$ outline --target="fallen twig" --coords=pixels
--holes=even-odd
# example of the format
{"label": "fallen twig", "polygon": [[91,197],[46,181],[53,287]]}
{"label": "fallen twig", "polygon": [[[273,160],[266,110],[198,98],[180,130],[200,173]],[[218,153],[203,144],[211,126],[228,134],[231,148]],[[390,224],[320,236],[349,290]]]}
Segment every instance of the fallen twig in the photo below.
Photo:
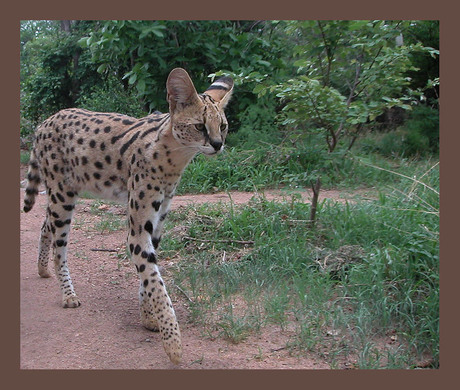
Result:
{"label": "fallen twig", "polygon": [[276,352],[287,349],[286,345],[285,347],[282,347],[269,350],[272,352]]}
{"label": "fallen twig", "polygon": [[194,303],[194,302],[183,289],[178,286],[179,285],[174,284],[175,287],[187,298],[189,302]]}
{"label": "fallen twig", "polygon": [[96,248],[92,248],[91,251],[95,251],[108,252],[118,252],[118,250],[114,249],[106,249]]}
{"label": "fallen twig", "polygon": [[184,236],[184,239],[201,242],[214,243],[233,243],[243,245],[253,245],[254,243],[254,241],[231,240],[230,239],[224,240],[218,240],[200,239],[187,236]]}

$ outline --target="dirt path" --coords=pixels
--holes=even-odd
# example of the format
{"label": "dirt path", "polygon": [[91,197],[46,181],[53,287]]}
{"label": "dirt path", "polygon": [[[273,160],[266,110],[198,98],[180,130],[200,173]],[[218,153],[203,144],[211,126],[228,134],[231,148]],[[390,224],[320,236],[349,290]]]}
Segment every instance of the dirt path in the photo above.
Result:
{"label": "dirt path", "polygon": [[[72,228],[68,258],[75,287],[83,305],[76,309],[63,309],[60,305],[60,293],[55,277],[43,279],[38,276],[36,264],[39,234],[46,207],[46,195],[39,195],[35,206],[28,214],[21,212],[20,284],[21,296],[20,323],[21,329],[20,360],[22,369],[235,369],[320,369],[329,368],[328,364],[316,356],[302,357],[291,356],[285,345],[292,334],[288,330],[282,331],[276,327],[265,327],[259,335],[255,335],[236,345],[220,339],[211,340],[203,335],[203,330],[188,321],[189,313],[186,300],[172,285],[169,277],[167,260],[160,263],[180,323],[183,340],[183,361],[178,367],[170,363],[162,347],[159,334],[151,332],[142,327],[139,320],[137,295],[138,281],[130,262],[117,260],[115,253],[91,250],[95,248],[123,248],[126,237],[126,232],[102,233],[84,229],[84,225],[98,218],[89,212],[88,200],[77,205],[75,217],[81,221]],[[207,195],[177,196],[173,201],[174,208],[191,203],[229,201],[229,196],[224,193]],[[236,192],[231,194],[232,201],[238,204],[248,202],[253,194]],[[264,193],[268,199],[284,197],[280,190]],[[334,192],[322,192],[322,195],[337,198],[341,194]],[[302,196],[307,201],[310,195],[303,191]],[[21,204],[23,199],[23,189],[21,189]]]}

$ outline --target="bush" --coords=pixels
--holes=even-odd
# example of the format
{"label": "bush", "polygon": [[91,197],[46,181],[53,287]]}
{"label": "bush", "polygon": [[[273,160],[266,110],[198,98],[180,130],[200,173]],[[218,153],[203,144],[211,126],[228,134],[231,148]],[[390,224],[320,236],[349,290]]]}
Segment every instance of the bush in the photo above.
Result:
{"label": "bush", "polygon": [[94,87],[89,95],[85,95],[78,99],[77,103],[79,107],[94,111],[105,112],[116,112],[136,117],[142,117],[148,114],[142,108],[142,104],[137,97],[136,91],[132,88],[125,90],[121,82],[114,78],[109,78],[104,85],[98,85]]}
{"label": "bush", "polygon": [[361,149],[364,153],[370,154],[373,153],[377,153],[385,157],[400,157],[405,155],[405,149],[404,140],[406,136],[406,132],[399,129],[400,130],[391,131],[387,133],[382,133],[370,134],[364,138],[360,141]]}
{"label": "bush", "polygon": [[25,139],[29,139],[34,133],[35,127],[31,121],[25,118],[21,115],[20,120],[20,137]]}
{"label": "bush", "polygon": [[378,133],[370,134],[360,140],[361,150],[365,153],[378,153],[386,157],[420,157],[439,153],[439,111],[427,106],[417,106],[410,112],[409,117],[405,124],[397,130],[384,133]]}
{"label": "bush", "polygon": [[230,146],[237,146],[243,149],[253,149],[259,147],[261,143],[278,144],[281,140],[281,135],[275,127],[276,112],[275,107],[276,101],[272,99],[263,98],[254,104],[249,105],[237,115],[237,120],[239,124],[238,130],[229,134],[227,142]]}
{"label": "bush", "polygon": [[404,142],[406,149],[406,153],[409,155],[424,155],[428,153],[439,153],[439,111],[428,106],[417,106],[411,112],[408,120],[404,126],[404,128],[407,132],[407,137]]}

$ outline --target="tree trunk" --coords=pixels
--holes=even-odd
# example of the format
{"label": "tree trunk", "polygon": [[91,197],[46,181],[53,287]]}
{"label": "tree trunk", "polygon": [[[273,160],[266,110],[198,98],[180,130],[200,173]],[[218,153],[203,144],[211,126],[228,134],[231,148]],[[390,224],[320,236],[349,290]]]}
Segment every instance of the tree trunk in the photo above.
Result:
{"label": "tree trunk", "polygon": [[310,227],[313,227],[315,223],[316,217],[317,206],[319,195],[321,184],[320,178],[318,178],[315,183],[311,183],[313,194],[312,202],[311,207],[310,219],[309,223]]}
{"label": "tree trunk", "polygon": [[71,31],[71,20],[61,20],[61,30],[67,33],[70,33]]}

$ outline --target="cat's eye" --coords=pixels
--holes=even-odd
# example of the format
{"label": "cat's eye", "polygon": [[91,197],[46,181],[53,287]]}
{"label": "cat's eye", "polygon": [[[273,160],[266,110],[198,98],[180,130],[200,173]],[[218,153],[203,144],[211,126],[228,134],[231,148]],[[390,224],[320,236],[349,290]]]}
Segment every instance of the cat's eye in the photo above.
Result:
{"label": "cat's eye", "polygon": [[221,131],[225,131],[227,127],[227,124],[225,123],[221,123],[220,128]]}
{"label": "cat's eye", "polygon": [[199,131],[204,131],[205,129],[205,125],[201,123],[199,124],[195,124],[195,128]]}

